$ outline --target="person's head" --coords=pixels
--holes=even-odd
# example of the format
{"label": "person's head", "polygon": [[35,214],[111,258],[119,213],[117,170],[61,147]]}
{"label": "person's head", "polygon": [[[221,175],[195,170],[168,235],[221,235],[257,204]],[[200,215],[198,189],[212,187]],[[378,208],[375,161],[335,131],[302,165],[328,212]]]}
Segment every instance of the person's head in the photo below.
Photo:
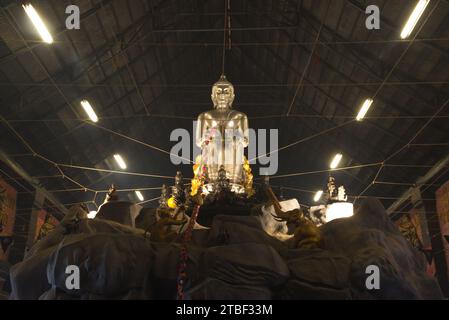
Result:
{"label": "person's head", "polygon": [[233,85],[228,81],[223,74],[218,81],[213,85],[211,97],[214,104],[214,108],[219,109],[227,109],[231,108],[235,97]]}

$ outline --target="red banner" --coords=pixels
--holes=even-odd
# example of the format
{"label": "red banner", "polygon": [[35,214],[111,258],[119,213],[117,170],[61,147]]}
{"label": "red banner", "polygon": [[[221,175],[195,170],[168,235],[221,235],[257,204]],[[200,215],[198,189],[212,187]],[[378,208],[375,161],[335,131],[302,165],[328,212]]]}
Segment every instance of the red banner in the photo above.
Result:
{"label": "red banner", "polygon": [[2,179],[0,179],[0,239],[1,243],[0,248],[0,261],[6,260],[9,247],[12,243],[12,237],[14,228],[15,220],[16,209],[17,191]]}
{"label": "red banner", "polygon": [[449,181],[442,186],[437,190],[436,195],[436,202],[437,210],[442,238],[445,255],[446,259],[446,263],[448,267],[448,277],[449,275]]}

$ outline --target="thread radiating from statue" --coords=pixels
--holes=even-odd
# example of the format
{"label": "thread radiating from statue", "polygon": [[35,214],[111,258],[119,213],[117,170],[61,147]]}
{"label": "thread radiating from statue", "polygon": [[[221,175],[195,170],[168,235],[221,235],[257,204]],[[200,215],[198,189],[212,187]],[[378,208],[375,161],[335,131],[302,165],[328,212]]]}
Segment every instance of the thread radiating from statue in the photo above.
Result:
{"label": "thread radiating from statue", "polygon": [[238,192],[244,192],[245,178],[244,162],[245,164],[244,149],[248,146],[249,140],[248,119],[245,114],[232,109],[232,105],[235,97],[234,88],[232,84],[222,75],[219,80],[213,85],[211,97],[214,105],[214,109],[200,114],[198,118],[198,125],[196,135],[196,145],[201,148],[201,163],[207,173],[207,179],[206,184],[211,187],[218,182],[220,168],[224,168],[227,178],[233,191]]}

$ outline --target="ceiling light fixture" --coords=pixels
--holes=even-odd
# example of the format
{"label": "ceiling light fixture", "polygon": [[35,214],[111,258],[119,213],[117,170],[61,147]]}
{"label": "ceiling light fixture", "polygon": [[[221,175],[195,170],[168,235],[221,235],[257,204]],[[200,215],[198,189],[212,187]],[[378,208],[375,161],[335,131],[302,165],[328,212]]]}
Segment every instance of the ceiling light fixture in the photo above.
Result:
{"label": "ceiling light fixture", "polygon": [[94,110],[89,102],[90,101],[84,100],[80,102],[83,108],[91,120],[96,123],[97,121],[98,123],[98,118]]}
{"label": "ceiling light fixture", "polygon": [[318,202],[321,198],[323,193],[323,190],[318,190],[320,191],[317,191],[314,197],[314,202]]}
{"label": "ceiling light fixture", "polygon": [[97,213],[97,211],[90,211],[87,216],[89,219],[94,219],[96,217]]}
{"label": "ceiling light fixture", "polygon": [[135,191],[136,196],[137,196],[140,201],[144,201],[144,198],[141,192],[139,191]]}
{"label": "ceiling light fixture", "polygon": [[127,168],[127,166],[125,162],[121,156],[122,155],[116,154],[115,153],[114,158],[121,169],[123,169],[123,170]]}
{"label": "ceiling light fixture", "polygon": [[343,156],[341,155],[343,154],[337,153],[334,157],[330,165],[330,168],[333,169],[337,168]]}
{"label": "ceiling light fixture", "polygon": [[369,98],[367,99],[366,99],[360,109],[358,114],[356,118],[357,121],[361,121],[363,119],[370,108],[373,102],[373,100]]}
{"label": "ceiling light fixture", "polygon": [[53,38],[49,31],[48,30],[45,24],[37,12],[31,4],[25,4],[27,5],[22,5],[23,8],[33,24],[43,41],[49,44],[53,43]]}
{"label": "ceiling light fixture", "polygon": [[419,0],[411,14],[408,19],[400,35],[401,39],[406,39],[412,32],[417,23],[424,11],[430,0]]}

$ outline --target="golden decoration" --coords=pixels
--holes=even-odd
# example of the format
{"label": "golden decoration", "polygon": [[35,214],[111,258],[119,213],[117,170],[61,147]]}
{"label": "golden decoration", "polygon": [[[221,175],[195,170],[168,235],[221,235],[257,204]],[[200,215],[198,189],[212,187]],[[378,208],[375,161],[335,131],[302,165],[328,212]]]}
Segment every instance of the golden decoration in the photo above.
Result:
{"label": "golden decoration", "polygon": [[202,161],[201,155],[198,155],[195,160],[195,164],[193,166],[193,170],[194,176],[192,180],[191,181],[191,190],[190,194],[193,198],[196,195],[204,183],[204,172],[201,171],[204,170],[203,166],[201,165]]}
{"label": "golden decoration", "polygon": [[168,207],[172,209],[178,208],[177,207],[174,196],[173,196],[169,198],[167,202]]}
{"label": "golden decoration", "polygon": [[245,155],[244,158],[243,168],[245,175],[244,187],[248,198],[254,195],[256,193],[255,192],[253,188],[253,178],[252,171],[248,160]]}

